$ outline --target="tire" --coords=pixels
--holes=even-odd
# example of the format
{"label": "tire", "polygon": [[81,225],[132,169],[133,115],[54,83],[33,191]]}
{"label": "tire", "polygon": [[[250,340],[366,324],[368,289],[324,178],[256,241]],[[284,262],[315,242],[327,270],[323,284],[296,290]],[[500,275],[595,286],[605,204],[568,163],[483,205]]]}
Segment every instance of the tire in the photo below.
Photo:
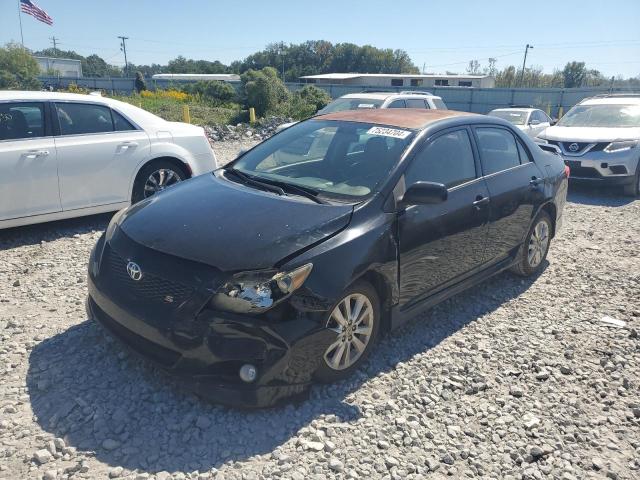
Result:
{"label": "tire", "polygon": [[[380,331],[381,317],[380,302],[376,291],[369,283],[360,281],[355,283],[342,293],[339,300],[332,306],[326,321],[326,327],[336,331],[336,341],[324,352],[315,375],[317,380],[323,383],[331,383],[347,378],[365,362],[376,342]],[[353,323],[341,327],[337,321],[334,312],[339,311],[344,321],[354,320],[344,316],[347,299],[351,304],[351,314],[355,311],[358,301],[362,298],[366,299],[356,320],[360,320],[359,326]],[[337,366],[331,363],[339,353],[340,345],[345,345]],[[363,334],[358,334],[354,329],[365,331],[370,327],[370,333],[368,337]],[[357,347],[359,343],[364,344],[364,348],[359,352]]]}
{"label": "tire", "polygon": [[626,185],[623,188],[623,193],[627,196],[636,197],[640,196],[640,159],[636,168],[636,173],[634,181],[632,184]]}
{"label": "tire", "polygon": [[[166,160],[157,160],[151,162],[143,167],[139,172],[134,183],[132,194],[132,203],[136,203],[178,183],[188,178],[188,176],[183,167],[178,166],[173,162]],[[153,183],[149,180],[153,176],[157,184],[160,183],[155,191],[150,191],[149,188],[154,188]],[[162,185],[165,181],[167,183]]]}
{"label": "tire", "polygon": [[518,253],[517,262],[511,267],[511,271],[521,276],[526,277],[532,276],[536,274],[541,270],[547,255],[551,241],[552,223],[550,216],[547,212],[541,211],[532,223],[526,238]]}

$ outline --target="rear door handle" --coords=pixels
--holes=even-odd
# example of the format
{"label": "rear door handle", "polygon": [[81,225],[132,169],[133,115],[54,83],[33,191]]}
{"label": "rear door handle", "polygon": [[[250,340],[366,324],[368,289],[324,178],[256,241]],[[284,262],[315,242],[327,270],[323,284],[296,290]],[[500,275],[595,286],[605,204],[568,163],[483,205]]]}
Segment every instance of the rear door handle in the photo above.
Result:
{"label": "rear door handle", "polygon": [[534,176],[533,176],[529,182],[530,186],[535,187],[536,187],[540,184],[541,180]]}
{"label": "rear door handle", "polygon": [[480,209],[484,206],[489,204],[490,202],[490,198],[488,197],[484,197],[480,195],[478,195],[472,205],[478,209]]}
{"label": "rear door handle", "polygon": [[48,156],[51,153],[47,150],[30,150],[25,153],[25,158],[30,159],[34,159],[40,157]]}

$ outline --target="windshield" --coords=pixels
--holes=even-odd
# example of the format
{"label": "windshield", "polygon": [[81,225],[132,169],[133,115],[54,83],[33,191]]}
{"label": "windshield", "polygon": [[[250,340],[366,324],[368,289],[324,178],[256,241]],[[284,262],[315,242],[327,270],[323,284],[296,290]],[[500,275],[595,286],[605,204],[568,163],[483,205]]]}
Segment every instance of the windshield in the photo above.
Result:
{"label": "windshield", "polygon": [[306,188],[327,196],[361,198],[368,196],[382,184],[414,136],[414,131],[397,128],[388,128],[373,124],[312,119],[293,126],[260,144],[233,163],[232,167],[256,180],[273,181]]}
{"label": "windshield", "polygon": [[568,127],[608,127],[612,128],[629,127],[640,127],[640,105],[610,104],[601,104],[599,105],[578,105],[569,110],[566,115],[561,118],[557,125]]}
{"label": "windshield", "polygon": [[523,111],[501,110],[494,110],[489,113],[490,116],[501,118],[508,121],[514,125],[524,125],[527,117],[527,112]]}
{"label": "windshield", "polygon": [[365,109],[380,108],[384,100],[379,100],[367,98],[339,98],[330,103],[318,112],[318,114],[324,114],[342,111],[350,110]]}

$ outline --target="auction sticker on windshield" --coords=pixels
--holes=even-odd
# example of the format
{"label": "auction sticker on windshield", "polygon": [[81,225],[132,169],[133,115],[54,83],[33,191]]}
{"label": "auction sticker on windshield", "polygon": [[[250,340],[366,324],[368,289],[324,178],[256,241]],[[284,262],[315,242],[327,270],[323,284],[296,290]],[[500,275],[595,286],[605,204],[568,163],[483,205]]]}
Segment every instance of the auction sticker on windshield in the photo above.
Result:
{"label": "auction sticker on windshield", "polygon": [[404,139],[412,133],[409,131],[383,127],[371,127],[366,133],[370,135],[374,135],[390,137],[395,138]]}

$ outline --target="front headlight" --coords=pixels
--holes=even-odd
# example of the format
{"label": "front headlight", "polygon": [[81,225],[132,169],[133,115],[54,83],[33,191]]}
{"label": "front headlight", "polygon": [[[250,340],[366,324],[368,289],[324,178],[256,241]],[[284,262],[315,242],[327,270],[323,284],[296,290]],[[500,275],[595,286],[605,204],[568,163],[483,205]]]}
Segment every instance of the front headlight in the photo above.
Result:
{"label": "front headlight", "polygon": [[106,230],[106,241],[110,240],[116,228],[120,223],[123,219],[124,215],[128,209],[128,207],[125,207],[114,214]]}
{"label": "front headlight", "polygon": [[261,313],[271,308],[302,286],[314,266],[310,263],[289,272],[268,273],[264,272],[244,272],[234,275],[232,279],[224,284],[214,295],[210,302],[212,309],[236,313]]}
{"label": "front headlight", "polygon": [[604,152],[611,153],[618,152],[628,150],[637,146],[639,140],[625,140],[621,141],[616,141],[612,142],[604,148]]}

